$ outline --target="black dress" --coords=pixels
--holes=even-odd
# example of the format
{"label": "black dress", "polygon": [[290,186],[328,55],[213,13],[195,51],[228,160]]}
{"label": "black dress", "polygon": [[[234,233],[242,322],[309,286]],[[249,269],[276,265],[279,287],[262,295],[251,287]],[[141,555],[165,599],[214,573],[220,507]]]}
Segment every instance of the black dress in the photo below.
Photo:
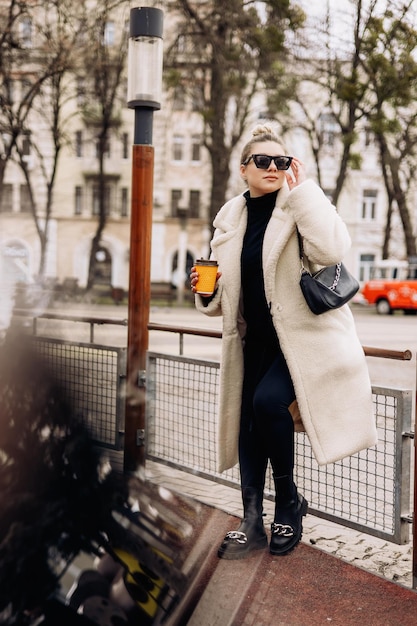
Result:
{"label": "black dress", "polygon": [[262,250],[264,235],[275,205],[278,191],[252,199],[248,192],[245,194],[248,213],[247,229],[244,237],[241,256],[241,279],[243,299],[243,312],[247,327],[244,350],[244,373],[239,444],[239,457],[242,489],[249,486],[263,488],[268,459],[270,459],[275,476],[292,475],[294,460],[294,430],[293,423],[288,407],[295,398],[292,382],[272,321],[269,305],[266,301],[262,263]]}

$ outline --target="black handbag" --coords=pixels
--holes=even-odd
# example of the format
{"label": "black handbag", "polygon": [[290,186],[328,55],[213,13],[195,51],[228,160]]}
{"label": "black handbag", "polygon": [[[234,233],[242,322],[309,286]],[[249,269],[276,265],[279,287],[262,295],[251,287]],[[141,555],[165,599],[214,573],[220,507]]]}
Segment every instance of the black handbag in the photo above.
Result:
{"label": "black handbag", "polygon": [[309,307],[314,314],[318,315],[332,309],[336,309],[347,303],[358,291],[360,286],[358,282],[349,272],[342,262],[335,265],[325,267],[312,274],[305,268],[303,260],[304,256],[302,238],[297,228],[297,234],[298,238],[301,263],[301,272],[300,285],[302,292]]}

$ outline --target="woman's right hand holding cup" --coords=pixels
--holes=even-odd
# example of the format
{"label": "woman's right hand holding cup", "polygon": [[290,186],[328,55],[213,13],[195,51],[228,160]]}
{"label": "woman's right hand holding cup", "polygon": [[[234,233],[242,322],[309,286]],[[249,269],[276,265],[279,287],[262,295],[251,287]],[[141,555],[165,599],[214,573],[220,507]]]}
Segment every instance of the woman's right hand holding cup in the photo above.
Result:
{"label": "woman's right hand holding cup", "polygon": [[212,262],[209,264],[205,265],[203,260],[191,268],[190,277],[191,290],[193,293],[197,293],[203,297],[211,297],[217,287],[217,282],[221,276],[221,272],[216,271],[218,267]]}

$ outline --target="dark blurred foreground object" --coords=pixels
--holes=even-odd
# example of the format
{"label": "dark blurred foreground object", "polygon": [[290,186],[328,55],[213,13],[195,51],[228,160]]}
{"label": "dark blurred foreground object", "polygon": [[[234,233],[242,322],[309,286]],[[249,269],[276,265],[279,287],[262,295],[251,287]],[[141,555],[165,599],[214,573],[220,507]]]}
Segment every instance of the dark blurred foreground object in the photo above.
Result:
{"label": "dark blurred foreground object", "polygon": [[[166,617],[186,591],[191,570],[185,576],[181,568],[192,546],[193,531],[199,516],[199,505],[145,482],[138,476],[125,476],[115,472],[97,450],[80,418],[76,419],[60,382],[54,376],[36,350],[36,341],[17,337],[9,333],[0,348],[0,620],[2,624],[64,626],[68,624],[94,624],[120,626],[124,624],[154,625]],[[87,594],[81,575],[64,606],[57,601],[61,577],[80,552],[96,555],[96,578]]]}

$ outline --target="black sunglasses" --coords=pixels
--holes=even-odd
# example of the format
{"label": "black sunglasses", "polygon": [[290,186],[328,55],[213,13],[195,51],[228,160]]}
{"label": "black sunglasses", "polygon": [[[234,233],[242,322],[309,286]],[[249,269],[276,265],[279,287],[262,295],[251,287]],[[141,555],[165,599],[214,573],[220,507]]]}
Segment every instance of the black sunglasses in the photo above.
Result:
{"label": "black sunglasses", "polygon": [[271,156],[263,154],[251,154],[243,163],[243,165],[247,165],[252,158],[254,163],[257,168],[267,170],[270,166],[270,165],[273,160],[277,170],[286,170],[290,167],[293,157],[289,156]]}

